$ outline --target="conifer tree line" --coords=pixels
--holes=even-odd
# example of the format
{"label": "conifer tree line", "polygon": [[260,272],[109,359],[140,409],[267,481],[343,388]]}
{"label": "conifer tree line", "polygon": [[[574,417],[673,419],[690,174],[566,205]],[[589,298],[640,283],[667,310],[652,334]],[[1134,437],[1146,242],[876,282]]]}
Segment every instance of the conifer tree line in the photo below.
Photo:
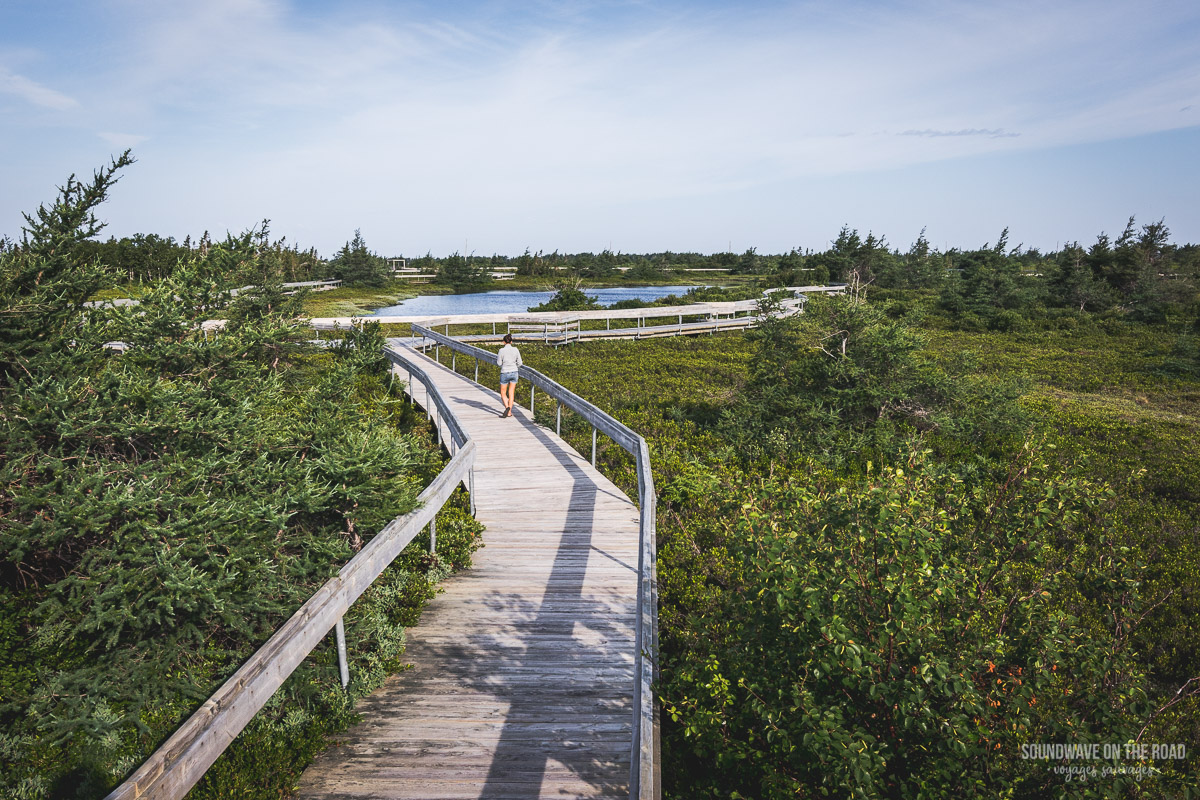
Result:
{"label": "conifer tree line", "polygon": [[[84,303],[115,276],[89,243],[102,227],[95,210],[131,160],[127,152],[87,181],[67,180],[55,201],[26,216],[26,235],[0,252],[0,664],[0,798],[101,798],[133,769],[319,587],[389,520],[413,508],[419,491],[442,464],[418,417],[389,384],[378,328],[355,331],[340,346],[316,350],[296,326],[301,298],[284,295],[280,283],[297,252],[270,241],[265,227],[187,248],[147,237],[137,245],[176,257],[136,307],[92,308]],[[395,670],[412,612],[431,594],[430,583],[462,560],[478,527],[465,515],[438,525],[439,555],[403,556],[346,619],[355,660],[351,693],[342,693],[329,652],[311,657],[241,740],[238,769],[216,766],[199,796],[230,796],[233,787],[284,784],[332,726],[349,720],[353,701]],[[233,296],[227,289],[230,274],[261,288]],[[215,335],[200,325],[218,313],[227,322]],[[105,346],[116,340],[129,346],[120,356]]]}
{"label": "conifer tree line", "polygon": [[[993,242],[974,249],[935,249],[923,230],[905,251],[890,245],[885,238],[844,226],[824,250],[794,248],[782,254],[761,254],[753,247],[742,253],[655,252],[645,254],[525,251],[520,256],[463,254],[384,257],[370,249],[360,229],[330,259],[282,240],[269,241],[267,221],[256,229],[263,257],[249,271],[245,264],[234,264],[223,278],[233,286],[256,281],[293,282],[337,278],[349,286],[383,286],[391,276],[389,261],[404,262],[409,269],[435,277],[435,282],[463,289],[481,288],[492,282],[493,272],[508,271],[520,276],[552,279],[663,281],[677,278],[687,270],[720,270],[731,275],[754,276],[763,287],[818,284],[856,279],[879,288],[937,290],[944,309],[965,317],[968,324],[1000,329],[1013,325],[1014,315],[1027,315],[1051,307],[1094,313],[1117,312],[1141,321],[1164,321],[1172,309],[1190,306],[1200,278],[1200,244],[1172,244],[1165,220],[1140,224],[1131,216],[1117,237],[1102,232],[1090,246],[1072,240],[1053,253],[1011,244],[1007,227]],[[163,280],[195,254],[204,254],[214,243],[207,232],[195,240],[142,234],[104,241],[87,238],[76,243],[80,260],[96,260],[105,266],[110,283],[151,283]],[[5,239],[0,248],[19,252],[21,245]]]}

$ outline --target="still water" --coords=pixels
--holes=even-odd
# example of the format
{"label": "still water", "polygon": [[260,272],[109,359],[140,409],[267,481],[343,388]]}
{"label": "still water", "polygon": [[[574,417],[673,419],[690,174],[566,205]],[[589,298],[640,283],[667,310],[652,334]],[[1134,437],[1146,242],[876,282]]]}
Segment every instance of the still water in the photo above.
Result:
{"label": "still water", "polygon": [[[554,295],[554,291],[487,291],[489,292],[449,295],[431,295],[412,298],[397,305],[375,310],[372,315],[418,315],[439,316],[456,314],[520,313],[549,300]],[[646,301],[653,301],[671,294],[682,295],[693,286],[624,287],[585,289],[587,295],[596,298],[601,305],[608,306],[619,301],[634,298]]]}

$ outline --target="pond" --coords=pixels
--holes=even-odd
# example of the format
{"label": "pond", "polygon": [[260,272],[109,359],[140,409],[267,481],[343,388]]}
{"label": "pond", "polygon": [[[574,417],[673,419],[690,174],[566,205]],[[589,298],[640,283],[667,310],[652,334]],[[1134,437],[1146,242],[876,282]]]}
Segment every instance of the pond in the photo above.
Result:
{"label": "pond", "polygon": [[[396,305],[374,310],[372,315],[417,315],[440,316],[456,314],[523,313],[531,307],[546,302],[554,295],[554,291],[489,291],[487,292],[450,295],[431,295],[416,297]],[[620,301],[634,298],[649,302],[671,294],[682,295],[695,286],[685,285],[671,286],[618,287],[606,288],[588,288],[583,290],[588,296],[596,298],[601,305],[608,306]]]}

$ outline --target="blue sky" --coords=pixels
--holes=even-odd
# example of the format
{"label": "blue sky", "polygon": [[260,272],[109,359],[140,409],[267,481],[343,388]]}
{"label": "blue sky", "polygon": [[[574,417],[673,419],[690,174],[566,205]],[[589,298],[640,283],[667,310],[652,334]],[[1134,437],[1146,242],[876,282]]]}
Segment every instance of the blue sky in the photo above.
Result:
{"label": "blue sky", "polygon": [[1130,214],[1144,222],[1165,218],[1176,242],[1200,242],[1200,6],[1194,0],[1014,2],[583,2],[306,2],[279,0],[0,0],[0,234],[19,235],[22,218],[72,173],[85,174],[128,146],[136,158],[102,210],[109,234],[239,232],[269,217],[273,233],[329,255],[359,227],[371,248],[384,254],[612,250],[626,251],[824,248],[844,223],[906,249],[923,227],[936,247],[983,245],[1009,226],[1011,242],[1044,249],[1121,230]]}

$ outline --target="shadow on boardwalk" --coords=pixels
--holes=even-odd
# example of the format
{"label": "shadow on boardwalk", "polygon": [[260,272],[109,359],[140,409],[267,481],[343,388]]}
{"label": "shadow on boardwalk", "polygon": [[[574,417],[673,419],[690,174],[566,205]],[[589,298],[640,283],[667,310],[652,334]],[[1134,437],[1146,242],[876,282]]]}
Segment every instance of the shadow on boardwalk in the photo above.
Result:
{"label": "shadow on boardwalk", "polygon": [[[615,730],[609,730],[614,723],[597,722],[588,741],[559,740],[543,750],[528,747],[528,729],[536,729],[545,712],[547,701],[537,692],[514,696],[481,798],[539,797],[541,787],[526,794],[513,793],[512,769],[515,764],[544,774],[549,761],[557,761],[606,796],[628,795],[628,752],[621,754],[625,758],[602,758],[592,748],[599,742],[609,742],[628,751],[631,737],[631,702],[611,704],[599,709],[589,707],[587,694],[578,697],[565,696],[562,711],[588,717],[600,709],[604,717],[615,717]],[[597,665],[612,662],[605,652],[561,647],[557,653],[540,653],[539,649],[574,639],[578,617],[564,612],[563,606],[588,602],[583,591],[584,572],[578,568],[578,554],[592,549],[593,518],[598,488],[593,480],[572,463],[565,467],[574,480],[568,509],[567,522],[550,575],[549,585],[562,584],[562,592],[546,596],[534,613],[534,635],[528,638],[524,657],[519,657],[519,664],[536,666],[549,662],[562,669],[566,688],[579,682],[569,676],[574,672],[586,674]],[[585,618],[592,632],[607,637],[618,635],[613,625],[602,618],[588,614]],[[552,453],[563,446],[535,429],[535,433]],[[574,528],[588,530],[579,540],[570,540]],[[632,686],[633,666],[630,661],[627,686]],[[622,763],[626,768],[624,775],[613,775]],[[620,635],[627,638],[633,632],[628,627]],[[571,703],[571,699],[584,699],[582,704]]]}
{"label": "shadow on boardwalk", "polygon": [[[495,407],[480,400],[459,398],[463,418],[479,416],[492,426],[511,424],[536,440],[541,460],[534,466],[514,452],[476,469],[479,517],[489,527],[475,568],[450,580],[411,632],[405,658],[414,664],[358,706],[364,721],[343,736],[343,744],[323,754],[304,775],[299,797],[476,798],[503,800],[556,797],[628,797],[633,691],[637,529],[636,512],[629,500],[549,431],[534,425],[522,414],[516,421],[494,422]],[[557,468],[552,488],[524,476]],[[499,437],[493,427],[480,434],[480,440]]]}

